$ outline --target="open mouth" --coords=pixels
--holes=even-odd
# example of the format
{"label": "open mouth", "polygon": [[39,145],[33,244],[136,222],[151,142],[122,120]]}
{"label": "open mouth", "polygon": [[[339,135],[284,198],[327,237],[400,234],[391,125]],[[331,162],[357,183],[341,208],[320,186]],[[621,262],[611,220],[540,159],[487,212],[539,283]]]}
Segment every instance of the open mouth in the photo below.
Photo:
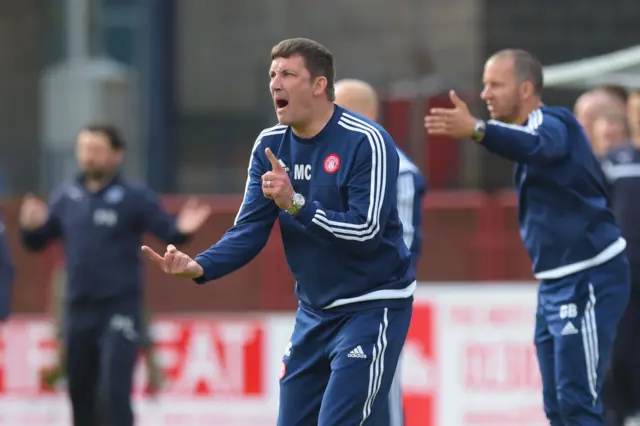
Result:
{"label": "open mouth", "polygon": [[287,107],[289,102],[287,100],[281,99],[276,99],[276,106],[278,110],[281,110]]}

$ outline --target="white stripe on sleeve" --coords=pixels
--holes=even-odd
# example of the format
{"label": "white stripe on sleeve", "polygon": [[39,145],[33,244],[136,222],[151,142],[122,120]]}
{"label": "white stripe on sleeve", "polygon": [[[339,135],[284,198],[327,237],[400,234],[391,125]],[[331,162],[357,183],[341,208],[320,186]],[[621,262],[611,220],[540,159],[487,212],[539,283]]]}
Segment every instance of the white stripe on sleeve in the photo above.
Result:
{"label": "white stripe on sleeve", "polygon": [[372,164],[371,171],[369,205],[365,222],[361,224],[346,223],[329,219],[321,208],[317,210],[312,222],[330,232],[338,238],[356,241],[365,241],[374,238],[380,229],[379,220],[385,196],[387,173],[387,155],[385,143],[382,135],[377,128],[362,120],[345,113],[340,119],[338,123],[342,127],[352,131],[361,133],[366,136],[372,152],[371,157]]}
{"label": "white stripe on sleeve", "polygon": [[399,176],[397,183],[397,208],[400,220],[403,227],[403,238],[406,245],[409,249],[411,248],[414,238],[415,231],[413,222],[415,189],[414,178],[413,174],[409,173],[404,173]]}
{"label": "white stripe on sleeve", "polygon": [[528,120],[527,126],[518,125],[506,123],[500,121],[494,120],[489,120],[488,123],[497,126],[519,131],[534,135],[537,135],[537,130],[543,122],[543,115],[540,109],[536,109],[529,115]]}

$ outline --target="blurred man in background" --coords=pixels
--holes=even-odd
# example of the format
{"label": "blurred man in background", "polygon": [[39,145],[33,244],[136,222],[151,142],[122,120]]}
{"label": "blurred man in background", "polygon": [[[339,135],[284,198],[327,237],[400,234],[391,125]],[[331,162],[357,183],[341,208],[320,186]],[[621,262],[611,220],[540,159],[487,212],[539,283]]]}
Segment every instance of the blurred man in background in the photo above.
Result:
{"label": "blurred man in background", "polygon": [[606,114],[625,114],[626,106],[620,94],[615,92],[611,89],[603,88],[596,88],[581,95],[577,100],[574,106],[574,113],[577,120],[582,125],[591,144],[593,150],[597,157],[601,159],[606,155],[607,146],[600,146],[594,133],[595,123],[598,118]]}
{"label": "blurred man in background", "polygon": [[619,113],[605,113],[596,120],[596,137],[603,140],[602,144],[610,148],[602,164],[609,186],[611,208],[621,229],[623,237],[628,241],[627,252],[630,263],[632,283],[629,303],[619,324],[611,361],[604,388],[604,401],[607,426],[640,425],[640,340],[637,333],[640,328],[640,142],[640,96],[634,93],[629,96],[628,117]]}
{"label": "blurred man in background", "polygon": [[603,84],[599,86],[598,85],[597,89],[605,92],[612,96],[615,100],[616,99],[620,107],[625,108],[627,104],[629,95],[629,91],[624,87],[620,85],[612,84]]}
{"label": "blurred man in background", "polygon": [[630,129],[631,133],[631,137],[633,142],[636,147],[640,147],[640,89],[632,90],[629,95],[627,105],[627,116]]}
{"label": "blurred man in background", "polygon": [[596,118],[593,124],[593,145],[598,146],[603,158],[606,158],[610,151],[630,145],[631,137],[627,118],[624,113],[617,111],[613,112],[607,112]]}
{"label": "blurred man in background", "polygon": [[15,272],[14,266],[7,241],[6,230],[1,215],[0,218],[0,321],[4,321],[9,317],[11,310],[13,283]]}
{"label": "blurred man in background", "polygon": [[165,212],[152,191],[128,180],[120,172],[126,144],[118,129],[110,125],[88,125],[78,134],[76,152],[80,173],[77,179],[63,184],[52,193],[48,205],[33,196],[26,196],[20,211],[23,244],[30,250],[42,250],[51,240],[62,239],[68,274],[68,283],[65,293],[66,303],[63,314],[63,333],[67,383],[72,407],[74,426],[93,426],[98,422],[96,394],[101,396],[100,405],[108,416],[108,424],[114,426],[132,426],[134,421],[131,400],[133,373],[142,336],[140,327],[143,306],[142,269],[139,259],[139,248],[144,233],[149,232],[168,243],[184,243],[208,218],[211,209],[192,200],[185,205],[176,219]]}
{"label": "blurred man in background", "polygon": [[[398,147],[398,153],[400,161],[397,183],[397,199],[398,211],[403,227],[403,235],[405,243],[412,253],[412,260],[415,267],[420,254],[422,243],[422,201],[426,191],[426,182],[419,170]],[[378,121],[378,97],[374,88],[364,81],[352,79],[344,79],[336,82],[335,87],[336,98],[335,103],[350,111],[363,116],[372,121]],[[389,426],[402,426],[404,422],[400,376],[400,365],[399,363],[389,394]]]}
{"label": "blurred man in background", "polygon": [[[63,335],[63,318],[64,308],[66,304],[66,294],[68,282],[68,274],[63,262],[54,266],[54,274],[52,282],[52,289],[50,298],[51,306],[51,313],[54,319],[56,328],[56,336],[59,340],[57,348],[57,362],[52,369],[45,371],[44,380],[47,385],[51,387],[55,387],[63,381],[65,377],[65,357]],[[153,396],[159,392],[162,384],[163,377],[161,368],[158,362],[150,327],[151,316],[147,305],[145,302],[143,309],[140,325],[140,334],[141,336],[140,345],[146,364],[148,387],[149,394]]]}

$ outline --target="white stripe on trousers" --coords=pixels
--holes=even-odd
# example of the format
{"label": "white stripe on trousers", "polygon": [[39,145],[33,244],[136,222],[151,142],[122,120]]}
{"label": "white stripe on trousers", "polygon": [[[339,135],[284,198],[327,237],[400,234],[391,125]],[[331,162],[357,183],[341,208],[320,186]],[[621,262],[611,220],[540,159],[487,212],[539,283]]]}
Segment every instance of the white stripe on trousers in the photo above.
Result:
{"label": "white stripe on trousers", "polygon": [[389,393],[388,399],[389,407],[389,415],[390,417],[389,426],[404,426],[404,416],[402,400],[401,383],[401,374],[400,370],[401,366],[399,360]]}
{"label": "white stripe on trousers", "polygon": [[388,308],[384,308],[383,319],[379,326],[379,332],[376,344],[373,349],[369,375],[368,394],[362,412],[363,417],[360,426],[364,425],[365,422],[371,413],[374,401],[381,386],[384,369],[384,361],[387,345],[388,313]]}
{"label": "white stripe on trousers", "polygon": [[599,360],[598,339],[595,312],[596,299],[593,286],[590,282],[589,287],[589,299],[587,302],[581,324],[586,365],[589,389],[593,399],[594,405],[599,397],[596,390],[598,377],[598,364]]}

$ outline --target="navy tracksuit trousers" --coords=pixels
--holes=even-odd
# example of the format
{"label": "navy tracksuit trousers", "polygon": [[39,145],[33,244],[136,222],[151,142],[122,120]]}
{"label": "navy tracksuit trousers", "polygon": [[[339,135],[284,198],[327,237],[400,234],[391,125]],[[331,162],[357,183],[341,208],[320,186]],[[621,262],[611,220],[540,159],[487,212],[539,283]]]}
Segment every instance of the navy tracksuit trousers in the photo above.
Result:
{"label": "navy tracksuit trousers", "polygon": [[624,253],[603,264],[556,280],[544,280],[540,283],[535,335],[535,342],[542,379],[544,408],[551,426],[604,426],[604,420],[601,393],[603,381],[613,347],[618,325],[629,299],[630,287],[629,263]]}
{"label": "navy tracksuit trousers", "polygon": [[141,305],[139,297],[128,297],[85,303],[70,304],[65,310],[63,335],[66,355],[66,368],[69,394],[71,401],[74,426],[95,426],[100,418],[100,425],[117,426],[132,426],[134,422],[131,400],[134,369],[138,355],[140,339],[139,332]]}

